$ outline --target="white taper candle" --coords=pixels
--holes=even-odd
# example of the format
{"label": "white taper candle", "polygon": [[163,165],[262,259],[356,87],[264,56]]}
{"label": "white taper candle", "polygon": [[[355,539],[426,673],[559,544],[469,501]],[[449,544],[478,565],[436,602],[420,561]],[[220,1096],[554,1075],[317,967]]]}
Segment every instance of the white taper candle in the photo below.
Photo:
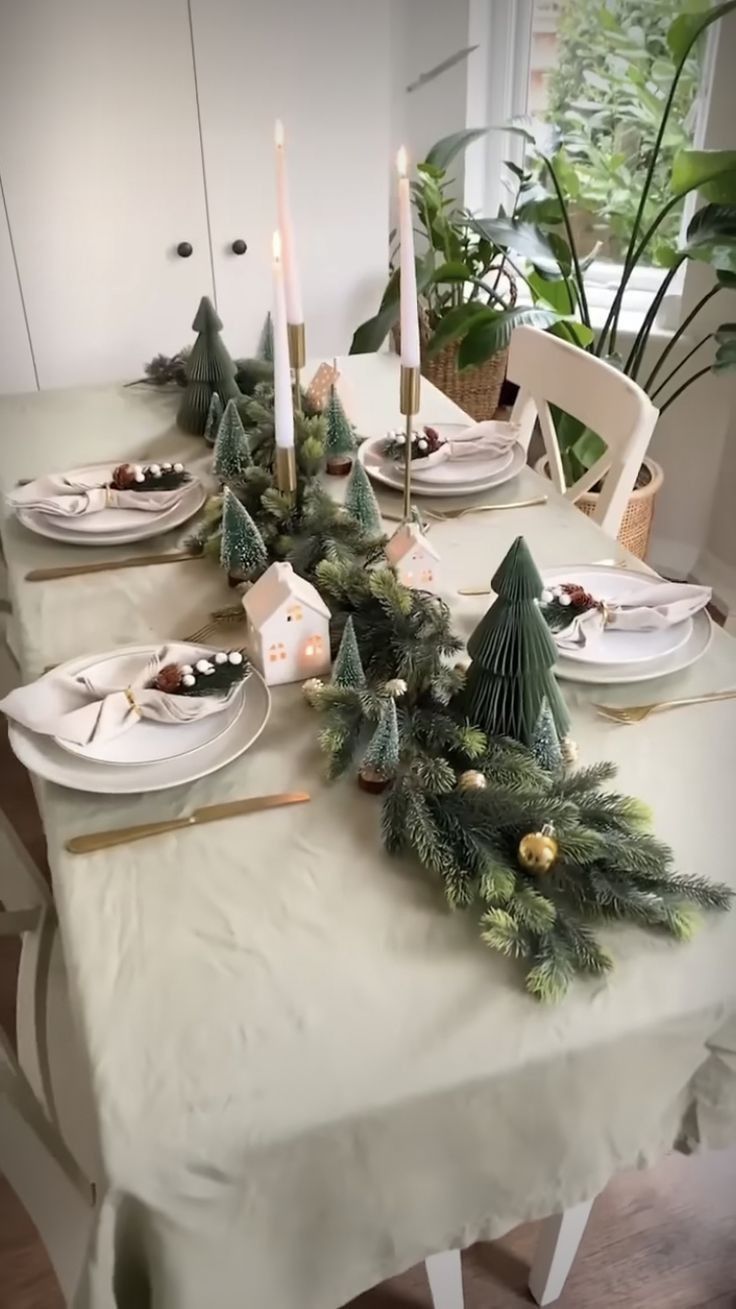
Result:
{"label": "white taper candle", "polygon": [[274,406],[275,439],[277,445],[283,448],[294,447],[294,416],[288,338],[281,237],[278,229],[273,236],[273,274],[274,290],[272,320],[273,324]]}
{"label": "white taper candle", "polygon": [[290,206],[286,165],[284,128],[281,121],[277,119],[275,127],[277,206],[278,226],[281,235],[287,322],[291,324],[300,324],[304,322],[300,283],[296,258],[294,232]]}
{"label": "white taper candle", "polygon": [[402,146],[397,155],[397,165],[399,177],[398,205],[399,213],[400,263],[400,316],[401,338],[401,363],[406,367],[420,367],[420,345],[412,212],[410,186],[407,170],[407,153]]}

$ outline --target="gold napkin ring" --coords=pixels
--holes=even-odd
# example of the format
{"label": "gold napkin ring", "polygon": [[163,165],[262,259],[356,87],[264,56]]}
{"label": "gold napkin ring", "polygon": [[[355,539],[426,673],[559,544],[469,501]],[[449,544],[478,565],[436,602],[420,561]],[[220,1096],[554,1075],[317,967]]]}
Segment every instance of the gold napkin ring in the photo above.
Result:
{"label": "gold napkin ring", "polygon": [[609,625],[613,620],[613,616],[612,611],[605,601],[598,601],[598,607],[602,616],[604,628]]}
{"label": "gold napkin ring", "polygon": [[136,701],[133,691],[131,687],[125,687],[124,693],[131,708],[140,716],[142,712]]}
{"label": "gold napkin ring", "polygon": [[113,503],[112,490],[111,486],[106,483],[105,488],[105,503],[106,507],[110,507]]}

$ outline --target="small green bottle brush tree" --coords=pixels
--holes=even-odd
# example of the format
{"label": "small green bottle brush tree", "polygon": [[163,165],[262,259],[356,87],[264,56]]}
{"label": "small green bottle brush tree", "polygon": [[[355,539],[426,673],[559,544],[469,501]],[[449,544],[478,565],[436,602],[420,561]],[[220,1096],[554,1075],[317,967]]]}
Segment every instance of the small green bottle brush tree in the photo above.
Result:
{"label": "small green bottle brush tree", "polygon": [[229,400],[218,426],[214,449],[213,471],[221,483],[230,485],[241,483],[248,469],[254,465],[248,440],[235,400]]}
{"label": "small green bottle brush tree", "polygon": [[357,448],[357,439],[355,431],[346,414],[336,389],[333,384],[324,412],[326,427],[325,447],[326,471],[330,474],[339,476],[347,474],[350,470],[354,454]]}
{"label": "small green bottle brush tree", "polygon": [[199,335],[186,359],[185,368],[187,382],[177,416],[178,425],[185,431],[195,435],[204,435],[212,396],[216,392],[223,404],[241,395],[236,382],[236,366],[229,354],[220,335],[222,324],[209,298],[204,296],[191,326]]}

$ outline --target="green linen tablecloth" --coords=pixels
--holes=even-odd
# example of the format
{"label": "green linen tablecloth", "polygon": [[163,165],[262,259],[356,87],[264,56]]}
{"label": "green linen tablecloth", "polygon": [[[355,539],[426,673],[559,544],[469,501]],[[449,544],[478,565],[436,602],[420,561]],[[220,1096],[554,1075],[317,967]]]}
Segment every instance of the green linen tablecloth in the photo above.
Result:
{"label": "green linen tablecloth", "polygon": [[[330,1309],[429,1253],[464,1244],[592,1197],[617,1169],[652,1162],[676,1142],[721,1146],[736,1138],[736,914],[714,916],[688,946],[622,926],[603,933],[618,965],[610,979],[576,983],[559,1008],[541,1008],[524,993],[516,967],[484,948],[471,917],[448,911],[441,891],[422,870],[384,856],[379,841],[379,803],[347,779],[331,787],[321,781],[316,721],[297,687],[275,688],[271,721],[257,745],[227,769],[185,788],[128,798],[85,795],[42,783],[38,787],[73,1003],[89,1058],[108,1185],[79,1304],[111,1309],[112,1258],[120,1309]],[[23,673],[29,678],[74,655],[186,634],[231,596],[219,572],[205,561],[42,584],[23,582],[28,568],[79,560],[86,552],[45,541],[7,520],[3,532]],[[620,765],[620,785],[653,806],[657,832],[674,846],[680,867],[734,882],[733,780],[736,775],[736,702],[702,706],[624,729],[594,716],[595,688],[564,685],[583,762],[611,757]],[[2,483],[105,457],[201,458],[202,445],[174,429],[176,396],[112,388],[0,399]],[[469,517],[431,528],[459,631],[467,637],[488,601],[455,597],[457,586],[482,586],[516,534],[524,533],[540,567],[612,558],[617,548],[583,514],[551,493],[547,507]],[[69,857],[62,844],[70,835],[177,815],[209,802],[292,788],[311,790],[312,804],[217,824],[85,857]],[[346,405],[365,436],[398,424],[398,360],[374,356],[343,360]],[[621,703],[736,686],[736,645],[720,631],[700,664],[664,682],[606,691],[606,700]],[[424,382],[423,420],[461,419],[455,406]],[[501,501],[549,489],[529,470],[492,494]]]}

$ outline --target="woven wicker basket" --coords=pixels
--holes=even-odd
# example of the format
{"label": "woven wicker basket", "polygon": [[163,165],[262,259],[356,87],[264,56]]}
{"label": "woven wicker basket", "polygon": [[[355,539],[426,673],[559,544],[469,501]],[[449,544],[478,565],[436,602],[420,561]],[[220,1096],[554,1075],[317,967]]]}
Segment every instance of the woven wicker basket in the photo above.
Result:
{"label": "woven wicker basket", "polygon": [[[501,390],[506,374],[508,350],[502,350],[479,365],[459,370],[457,364],[459,342],[451,342],[435,355],[428,355],[428,347],[432,337],[432,330],[425,312],[420,313],[421,373],[476,421],[493,418],[499,403]],[[516,300],[516,282],[504,267],[503,274],[507,287],[507,301],[512,308]],[[397,324],[392,333],[396,352],[400,353],[400,328]]]}
{"label": "woven wicker basket", "polygon": [[[622,520],[618,535],[620,544],[637,558],[645,559],[652,529],[655,498],[663,483],[663,470],[655,461],[645,458],[635,488],[629,498]],[[595,511],[599,496],[597,492],[588,492],[580,496],[575,503],[582,512],[590,517]],[[547,456],[536,461],[536,470],[547,476]]]}

